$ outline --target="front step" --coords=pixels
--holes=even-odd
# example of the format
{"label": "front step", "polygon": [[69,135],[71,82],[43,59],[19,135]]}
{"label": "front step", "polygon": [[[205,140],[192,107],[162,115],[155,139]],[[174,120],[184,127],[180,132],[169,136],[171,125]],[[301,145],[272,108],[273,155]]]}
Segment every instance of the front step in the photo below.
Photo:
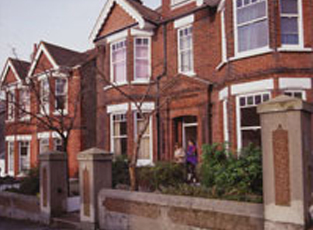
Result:
{"label": "front step", "polygon": [[79,213],[75,213],[77,212],[73,213],[69,213],[57,218],[53,218],[52,223],[52,227],[62,230],[73,229],[79,230],[80,228],[80,222]]}

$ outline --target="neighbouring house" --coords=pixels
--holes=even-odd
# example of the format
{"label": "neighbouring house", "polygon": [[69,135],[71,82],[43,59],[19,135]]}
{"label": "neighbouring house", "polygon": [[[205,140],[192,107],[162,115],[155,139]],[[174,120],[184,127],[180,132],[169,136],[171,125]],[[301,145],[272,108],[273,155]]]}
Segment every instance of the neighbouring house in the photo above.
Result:
{"label": "neighbouring house", "polygon": [[5,93],[0,92],[0,177],[6,176],[5,175],[5,141],[4,137],[5,121],[5,106],[4,99],[5,101],[4,94]]}
{"label": "neighbouring house", "polygon": [[67,150],[69,165],[69,171],[70,177],[77,177],[78,166],[76,157],[79,152],[94,145],[95,135],[96,98],[94,93],[95,85],[94,73],[95,69],[95,50],[88,51],[84,53],[80,53],[45,42],[40,42],[39,46],[35,46],[32,60],[30,62],[9,58],[4,67],[1,77],[1,88],[6,92],[6,108],[5,131],[6,153],[5,161],[6,165],[5,172],[12,176],[23,176],[24,172],[37,165],[38,161],[38,155],[51,150],[64,150],[63,139],[60,134],[69,135],[67,142]]}
{"label": "neighbouring house", "polygon": [[261,146],[260,120],[256,110],[257,105],[279,95],[284,94],[312,102],[313,54],[313,22],[310,17],[313,7],[309,0],[163,0],[160,8],[153,10],[147,7],[139,0],[108,0],[103,8],[89,38],[98,49],[97,64],[98,70],[103,72],[99,78],[105,76],[107,81],[97,84],[98,99],[97,122],[97,146],[112,152],[116,155],[131,154],[138,127],[142,127],[142,120],[133,101],[121,94],[116,87],[128,93],[131,97],[140,100],[147,90],[151,93],[146,97],[142,107],[146,112],[159,108],[160,102],[165,104],[151,117],[150,125],[142,140],[138,165],[150,164],[160,159],[173,160],[174,144],[179,143],[186,147],[188,139],[196,140],[200,156],[203,143],[228,142],[233,150],[237,151],[251,143]]}

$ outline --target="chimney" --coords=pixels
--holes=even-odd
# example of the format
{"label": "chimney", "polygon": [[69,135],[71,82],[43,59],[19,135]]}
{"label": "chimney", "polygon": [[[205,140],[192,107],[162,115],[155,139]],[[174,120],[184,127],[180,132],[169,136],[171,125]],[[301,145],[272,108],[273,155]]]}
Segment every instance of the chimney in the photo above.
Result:
{"label": "chimney", "polygon": [[38,49],[38,47],[37,43],[34,43],[33,47],[33,51],[31,55],[31,61],[33,61],[33,59],[34,59]]}

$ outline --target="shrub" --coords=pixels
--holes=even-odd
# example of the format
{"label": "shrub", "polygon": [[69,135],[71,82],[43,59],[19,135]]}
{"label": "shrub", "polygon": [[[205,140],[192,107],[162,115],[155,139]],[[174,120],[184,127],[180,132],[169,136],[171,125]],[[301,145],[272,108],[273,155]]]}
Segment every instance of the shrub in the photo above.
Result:
{"label": "shrub", "polygon": [[129,173],[128,166],[128,161],[127,156],[121,155],[122,156],[117,156],[113,162],[112,167],[112,183],[114,189],[118,184],[129,185],[130,183]]}
{"label": "shrub", "polygon": [[202,185],[212,189],[212,195],[220,197],[240,197],[239,201],[250,195],[262,196],[262,159],[261,150],[251,145],[241,151],[240,157],[237,158],[226,149],[225,145],[217,144],[211,145],[203,145],[203,160],[200,169],[200,176]]}
{"label": "shrub", "polygon": [[151,191],[155,191],[157,190],[161,191],[163,187],[176,187],[180,184],[185,183],[186,174],[186,170],[184,165],[170,162],[157,162],[154,166],[150,166],[138,168],[137,173],[138,181],[138,185],[145,190]]}

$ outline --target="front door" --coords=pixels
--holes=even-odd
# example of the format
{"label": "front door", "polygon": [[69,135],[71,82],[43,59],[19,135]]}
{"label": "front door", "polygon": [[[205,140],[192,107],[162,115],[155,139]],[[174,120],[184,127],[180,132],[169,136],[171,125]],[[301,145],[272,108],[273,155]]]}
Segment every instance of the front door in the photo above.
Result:
{"label": "front door", "polygon": [[183,126],[183,148],[186,149],[187,149],[188,144],[188,140],[193,140],[197,146],[197,123],[192,123],[188,124],[184,123]]}

